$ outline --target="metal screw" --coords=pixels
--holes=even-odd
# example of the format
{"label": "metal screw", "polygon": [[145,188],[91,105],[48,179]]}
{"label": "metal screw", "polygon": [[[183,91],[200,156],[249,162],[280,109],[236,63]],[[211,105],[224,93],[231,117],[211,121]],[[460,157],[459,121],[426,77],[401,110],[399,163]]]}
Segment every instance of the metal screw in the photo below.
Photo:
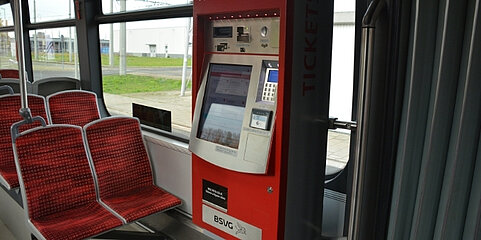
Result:
{"label": "metal screw", "polygon": [[272,187],[268,187],[267,190],[267,191],[269,194],[273,193],[273,188]]}

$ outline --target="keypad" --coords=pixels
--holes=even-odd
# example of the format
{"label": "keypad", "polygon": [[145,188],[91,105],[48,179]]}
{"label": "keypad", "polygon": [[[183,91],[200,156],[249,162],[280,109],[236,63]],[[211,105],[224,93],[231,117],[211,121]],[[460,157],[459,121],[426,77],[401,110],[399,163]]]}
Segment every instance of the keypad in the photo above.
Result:
{"label": "keypad", "polygon": [[264,85],[263,93],[262,98],[263,102],[264,101],[274,102],[275,100],[277,89],[277,83],[274,83],[266,82]]}

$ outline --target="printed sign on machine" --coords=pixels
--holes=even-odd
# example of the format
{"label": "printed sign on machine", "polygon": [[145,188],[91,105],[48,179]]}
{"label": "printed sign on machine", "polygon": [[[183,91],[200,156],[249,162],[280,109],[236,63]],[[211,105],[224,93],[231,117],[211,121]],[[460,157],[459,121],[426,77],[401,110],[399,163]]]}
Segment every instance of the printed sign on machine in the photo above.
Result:
{"label": "printed sign on machine", "polygon": [[214,227],[235,237],[241,239],[250,239],[248,240],[262,239],[262,231],[261,229],[237,219],[203,204],[202,209],[202,218],[204,222]]}

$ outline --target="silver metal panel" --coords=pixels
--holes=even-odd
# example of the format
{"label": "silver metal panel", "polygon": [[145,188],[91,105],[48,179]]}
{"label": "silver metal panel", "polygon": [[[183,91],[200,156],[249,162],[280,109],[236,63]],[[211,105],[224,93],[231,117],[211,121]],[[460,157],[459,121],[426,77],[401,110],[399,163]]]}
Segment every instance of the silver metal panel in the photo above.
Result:
{"label": "silver metal panel", "polygon": [[[403,115],[401,121],[401,129],[388,239],[479,239],[481,199],[479,187],[481,116],[481,96],[478,91],[481,87],[481,44],[481,26],[480,1],[457,1],[443,0],[438,2],[420,1],[413,2],[414,15],[411,32],[410,54]],[[428,12],[422,9],[435,9]]]}
{"label": "silver metal panel", "polygon": [[178,207],[188,214],[192,216],[192,169],[191,154],[188,150],[188,144],[183,143],[147,132],[144,132],[144,137],[150,157],[155,175],[154,181],[156,185],[171,193],[182,200],[182,205]]}
{"label": "silver metal panel", "polygon": [[336,237],[343,237],[345,215],[346,199],[346,194],[344,194],[327,189],[324,190],[323,213],[322,236],[325,237],[335,238]]}
{"label": "silver metal panel", "polygon": [[432,73],[433,59],[435,36],[435,28],[432,23],[436,17],[421,9],[435,9],[437,4],[432,1],[417,1],[413,7],[413,23],[410,30],[411,42],[410,41],[408,60],[406,72],[406,82],[402,118],[400,128],[398,150],[396,161],[396,169],[391,206],[390,226],[388,234],[388,239],[408,239],[414,210],[414,199],[412,198],[416,193],[416,187],[418,183],[420,167],[423,149],[425,129],[420,123],[426,123],[428,114],[427,107],[429,105],[430,83],[428,79],[432,79]]}
{"label": "silver metal panel", "polygon": [[[272,54],[278,54],[279,50],[279,24],[280,20],[279,17],[268,17],[264,18],[249,18],[233,19],[211,20],[210,24],[206,24],[205,32],[207,33],[206,44],[205,48],[207,52],[241,53]],[[232,27],[232,37],[212,37],[214,27]],[[238,41],[237,36],[238,35],[237,28],[242,26],[249,35],[245,37],[246,41]],[[218,48],[219,45],[225,45],[225,48],[223,47]]]}
{"label": "silver metal panel", "polygon": [[[213,54],[206,57],[207,66],[204,66],[203,79],[197,98],[191,132],[189,150],[196,154],[205,160],[218,166],[235,171],[241,172],[262,174],[266,172],[267,168],[267,159],[270,146],[276,112],[276,102],[272,103],[263,101],[256,101],[257,97],[263,62],[264,60],[273,61],[277,61],[279,57],[273,56],[266,56]],[[205,89],[209,71],[210,64],[228,64],[252,66],[251,74],[248,93],[245,105],[244,117],[242,123],[242,127],[238,149],[223,146],[201,139],[197,137],[203,104]],[[264,137],[269,139],[269,144],[257,150],[267,152],[264,154],[258,154],[264,159],[250,160],[245,159],[245,153],[249,134],[253,134]],[[251,117],[251,113],[254,108],[270,111],[272,112],[272,118],[270,130],[259,130],[250,126]]]}
{"label": "silver metal panel", "polygon": [[251,240],[262,239],[262,229],[259,228],[250,224],[219,211],[206,205],[202,205],[202,218],[203,222],[208,224],[236,238],[243,239]]}
{"label": "silver metal panel", "polygon": [[[467,18],[466,24],[467,28],[459,29],[454,26],[445,34],[456,34],[460,32],[458,41],[463,43],[462,59],[449,58],[446,67],[453,68],[453,62],[460,63],[460,71],[450,80],[458,80],[457,93],[449,142],[449,148],[447,156],[443,182],[440,198],[435,231],[433,239],[459,239],[463,238],[469,199],[470,198],[477,155],[480,151],[478,144],[481,137],[481,96],[480,92],[481,86],[481,44],[481,30],[480,1],[467,2],[466,7],[461,7],[465,4],[455,1],[447,1],[446,12],[449,16],[449,22],[456,18]],[[447,51],[453,51],[454,50],[450,44]],[[480,200],[476,199],[478,204]]]}

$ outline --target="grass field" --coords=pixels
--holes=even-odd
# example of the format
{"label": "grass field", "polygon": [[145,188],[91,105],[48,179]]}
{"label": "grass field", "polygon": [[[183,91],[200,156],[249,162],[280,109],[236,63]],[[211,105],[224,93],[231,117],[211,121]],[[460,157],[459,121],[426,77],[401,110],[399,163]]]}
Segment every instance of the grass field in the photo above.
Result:
{"label": "grass field", "polygon": [[[127,67],[160,67],[183,66],[183,58],[165,58],[157,57],[155,58],[147,57],[127,56],[126,59],[127,63]],[[69,53],[55,53],[52,59],[48,59],[48,55],[45,53],[39,53],[38,60],[40,61],[44,61],[62,63],[69,63]],[[109,66],[109,54],[101,54],[101,60],[102,66]],[[119,55],[114,55],[114,66],[119,66]],[[191,60],[189,57],[188,62],[188,66],[191,66]],[[74,63],[74,59],[70,62],[70,63]],[[72,57],[76,57],[74,54]]]}
{"label": "grass field", "polygon": [[50,55],[44,52],[39,52],[38,55],[37,60],[35,57],[34,52],[32,52],[32,60],[35,61],[45,61],[50,62],[65,63],[74,63],[76,55],[74,53],[72,56],[72,61],[70,62],[70,57],[68,53],[56,53],[52,55]]}
{"label": "grass field", "polygon": [[[126,94],[130,93],[153,92],[164,91],[181,90],[181,80],[176,80],[161,78],[156,78],[147,76],[129,75],[120,76],[118,75],[103,76],[103,86],[104,92],[114,94]],[[190,88],[190,81],[187,87]]]}

